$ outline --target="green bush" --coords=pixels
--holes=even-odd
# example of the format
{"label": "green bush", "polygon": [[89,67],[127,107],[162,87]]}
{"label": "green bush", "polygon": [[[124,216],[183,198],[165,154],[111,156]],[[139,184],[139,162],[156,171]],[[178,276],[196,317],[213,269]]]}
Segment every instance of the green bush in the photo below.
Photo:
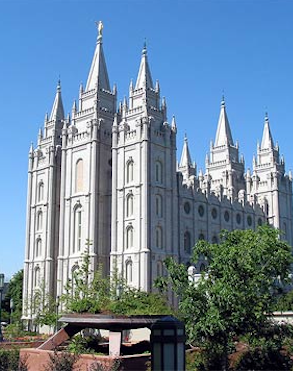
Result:
{"label": "green bush", "polygon": [[19,350],[17,349],[12,350],[0,349],[0,371],[26,371],[28,370],[27,363],[27,358],[21,358],[20,360],[19,354]]}
{"label": "green bush", "polygon": [[44,366],[43,371],[78,371],[81,369],[75,365],[79,358],[78,354],[74,354],[66,352],[59,352],[55,349],[53,353],[49,353],[49,359],[48,363]]}

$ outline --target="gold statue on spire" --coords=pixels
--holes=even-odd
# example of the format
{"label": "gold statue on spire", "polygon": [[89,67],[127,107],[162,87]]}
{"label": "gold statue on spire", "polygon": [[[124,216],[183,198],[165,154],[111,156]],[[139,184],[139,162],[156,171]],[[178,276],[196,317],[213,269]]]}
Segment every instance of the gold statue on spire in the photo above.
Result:
{"label": "gold statue on spire", "polygon": [[98,37],[102,37],[103,28],[103,24],[102,21],[97,22],[97,20],[95,23],[97,27],[98,31]]}

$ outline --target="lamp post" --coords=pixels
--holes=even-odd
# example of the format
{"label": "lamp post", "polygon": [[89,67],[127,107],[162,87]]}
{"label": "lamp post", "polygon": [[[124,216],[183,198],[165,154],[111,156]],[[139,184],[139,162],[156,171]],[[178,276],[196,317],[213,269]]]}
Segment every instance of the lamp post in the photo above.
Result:
{"label": "lamp post", "polygon": [[171,316],[166,316],[154,324],[151,329],[151,367],[152,371],[181,371],[185,370],[185,342],[186,338],[185,333],[185,325],[177,319]]}
{"label": "lamp post", "polygon": [[0,342],[4,341],[3,340],[2,327],[2,296],[4,285],[4,275],[2,272],[0,275]]}

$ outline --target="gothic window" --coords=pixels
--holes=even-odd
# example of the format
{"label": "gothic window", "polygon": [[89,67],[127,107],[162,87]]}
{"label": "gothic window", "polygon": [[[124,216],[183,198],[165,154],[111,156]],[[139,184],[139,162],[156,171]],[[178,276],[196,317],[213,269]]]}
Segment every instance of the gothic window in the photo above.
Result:
{"label": "gothic window", "polygon": [[132,193],[131,193],[127,195],[126,209],[126,213],[127,217],[129,217],[133,215],[133,201],[134,197]]}
{"label": "gothic window", "polygon": [[217,218],[217,209],[215,208],[213,208],[211,212],[212,218],[215,219]]}
{"label": "gothic window", "polygon": [[226,210],[224,214],[224,218],[226,222],[229,222],[230,216],[229,212]]}
{"label": "gothic window", "polygon": [[260,217],[258,220],[258,226],[262,226],[262,219]]}
{"label": "gothic window", "polygon": [[252,218],[249,214],[247,217],[247,222],[248,226],[251,226],[252,224]]}
{"label": "gothic window", "polygon": [[36,242],[36,254],[35,252],[36,257],[39,257],[40,256],[42,251],[41,252],[42,248],[42,242],[41,238],[38,238]]}
{"label": "gothic window", "polygon": [[199,205],[198,210],[198,212],[201,218],[202,217],[204,216],[204,209],[203,205]]}
{"label": "gothic window", "polygon": [[40,284],[40,269],[38,265],[35,269],[34,274],[34,287],[38,287]]}
{"label": "gothic window", "polygon": [[189,214],[191,209],[190,204],[189,202],[185,202],[184,205],[184,210],[186,214]]}
{"label": "gothic window", "polygon": [[238,225],[241,223],[241,216],[238,212],[236,216],[236,221]]}
{"label": "gothic window", "polygon": [[161,261],[158,261],[157,264],[157,277],[159,277],[163,275],[163,266]]}
{"label": "gothic window", "polygon": [[76,162],[75,173],[75,192],[82,192],[83,190],[83,161],[84,160],[80,159]]}
{"label": "gothic window", "polygon": [[156,247],[159,248],[163,248],[163,239],[162,228],[158,226],[157,228],[156,226],[156,236],[155,234],[156,240]]}
{"label": "gothic window", "polygon": [[125,272],[126,270],[126,280],[127,284],[131,284],[133,279],[133,264],[131,260],[128,260],[126,263]]}
{"label": "gothic window", "polygon": [[133,232],[133,228],[130,224],[130,226],[128,226],[126,233],[126,248],[130,248],[133,247],[133,236],[134,230]]}
{"label": "gothic window", "polygon": [[44,197],[44,184],[42,180],[38,185],[38,202],[43,201]]}
{"label": "gothic window", "polygon": [[163,180],[162,167],[162,163],[160,161],[156,161],[155,166],[155,178],[156,182],[162,184]]}
{"label": "gothic window", "polygon": [[42,229],[43,219],[43,215],[42,211],[39,211],[37,214],[37,230],[41,230]]}
{"label": "gothic window", "polygon": [[189,254],[190,254],[191,250],[191,235],[189,231],[186,231],[184,234],[184,251]]}
{"label": "gothic window", "polygon": [[73,252],[77,252],[81,250],[82,236],[82,209],[80,205],[79,205],[75,208],[74,213],[74,235]]}
{"label": "gothic window", "polygon": [[156,214],[158,217],[162,217],[163,214],[162,209],[162,196],[160,195],[156,195],[155,201],[156,203]]}
{"label": "gothic window", "polygon": [[127,162],[126,167],[126,182],[129,183],[133,182],[134,168],[134,163],[131,157],[130,160]]}
{"label": "gothic window", "polygon": [[204,265],[203,262],[200,266],[200,272],[204,272],[206,269],[205,263]]}

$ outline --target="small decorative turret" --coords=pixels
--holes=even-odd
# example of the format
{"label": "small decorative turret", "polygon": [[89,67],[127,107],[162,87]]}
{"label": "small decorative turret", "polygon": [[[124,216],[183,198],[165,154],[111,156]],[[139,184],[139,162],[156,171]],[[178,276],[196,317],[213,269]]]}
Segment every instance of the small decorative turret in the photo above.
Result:
{"label": "small decorative turret", "polygon": [[134,88],[133,81],[131,78],[129,88],[129,94],[132,95]]}
{"label": "small decorative turret", "polygon": [[50,121],[56,120],[54,121],[59,121],[64,119],[64,112],[61,94],[61,84],[59,79],[57,86],[57,90],[51,113],[50,117]]}
{"label": "small decorative turret", "polygon": [[38,137],[38,144],[39,146],[43,137],[42,128],[39,128]]}
{"label": "small decorative turret", "polygon": [[157,94],[158,93],[159,95],[160,91],[160,87],[159,82],[160,81],[156,80],[155,90]]}
{"label": "small decorative turret", "polygon": [[171,124],[171,128],[174,133],[177,133],[177,126],[176,122],[175,115],[173,115]]}
{"label": "small decorative turret", "polygon": [[48,111],[45,115],[44,124],[44,126],[46,126],[49,120]]}

